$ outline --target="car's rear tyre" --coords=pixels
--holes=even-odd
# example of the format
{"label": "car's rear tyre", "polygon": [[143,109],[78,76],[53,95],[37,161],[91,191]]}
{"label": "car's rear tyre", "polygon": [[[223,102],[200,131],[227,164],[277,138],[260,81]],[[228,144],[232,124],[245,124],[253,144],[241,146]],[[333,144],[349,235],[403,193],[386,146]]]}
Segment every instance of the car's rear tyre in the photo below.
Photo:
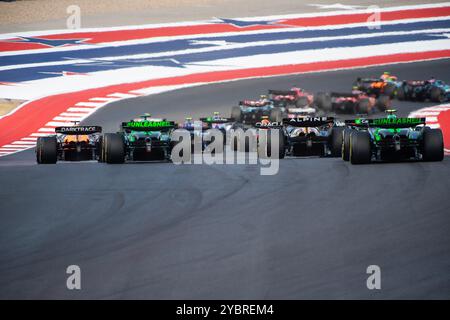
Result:
{"label": "car's rear tyre", "polygon": [[439,129],[433,129],[425,128],[423,134],[423,161],[442,161],[444,157],[444,147],[442,131]]}
{"label": "car's rear tyre", "polygon": [[377,106],[379,110],[383,112],[387,110],[390,104],[390,96],[386,95],[380,95],[377,100]]}
{"label": "car's rear tyre", "polygon": [[364,132],[354,131],[350,137],[350,152],[349,159],[352,164],[366,164],[371,162],[371,148],[370,137],[368,133]]}
{"label": "car's rear tyre", "polygon": [[364,99],[360,99],[358,103],[358,109],[357,107],[358,113],[364,114],[368,114],[370,110],[370,102],[369,98],[362,98]]}
{"label": "car's rear tyre", "polygon": [[105,162],[104,157],[103,139],[103,136],[100,136],[98,141],[97,144],[96,150],[98,158],[98,162],[102,163]]}
{"label": "car's rear tyre", "polygon": [[[268,130],[267,131],[267,155],[268,157],[272,157],[272,152],[271,147],[272,147],[271,143],[272,137],[271,131],[276,130],[279,132],[278,137],[278,158],[282,160],[285,156],[285,139],[283,131],[278,129],[270,129]],[[259,154],[260,157],[264,157],[266,155],[262,154]],[[258,151],[260,151],[259,148]],[[273,151],[276,152],[276,150]]]}
{"label": "car's rear tyre", "polygon": [[276,107],[270,111],[269,119],[272,121],[277,122],[281,122],[283,120],[284,114],[282,110],[280,108]]}
{"label": "car's rear tyre", "polygon": [[430,96],[431,101],[440,103],[444,102],[445,98],[443,91],[439,88],[438,87],[434,87],[431,89]]}
{"label": "car's rear tyre", "polygon": [[342,149],[341,154],[343,160],[345,161],[349,161],[350,153],[350,136],[354,130],[347,128],[343,131],[342,145]]}
{"label": "car's rear tyre", "polygon": [[343,132],[345,128],[343,127],[332,127],[330,135],[330,142],[331,156],[336,157],[341,157],[342,152]]}
{"label": "car's rear tyre", "polygon": [[240,107],[238,106],[233,106],[231,112],[231,117],[234,121],[239,122],[242,120],[242,111]]}
{"label": "car's rear tyre", "polygon": [[404,86],[400,86],[397,90],[397,99],[401,101],[402,101],[406,99],[406,95],[405,88]]}
{"label": "car's rear tyre", "polygon": [[124,163],[125,159],[125,147],[123,139],[120,134],[108,133],[103,136],[104,161],[109,164],[117,164]]}
{"label": "car's rear tyre", "polygon": [[393,83],[387,83],[385,87],[384,86],[383,94],[389,96],[387,97],[393,98],[395,95],[397,88],[397,86]]}
{"label": "car's rear tyre", "polygon": [[307,97],[303,96],[299,97],[298,98],[296,101],[296,106],[297,108],[301,108],[305,107],[309,105],[309,101]]}
{"label": "car's rear tyre", "polygon": [[331,97],[327,94],[323,92],[318,92],[315,97],[315,102],[314,102],[317,107],[318,108],[323,110],[327,112],[332,111],[332,104]]}
{"label": "car's rear tyre", "polygon": [[49,137],[39,137],[37,141],[36,148],[36,158],[38,164],[55,164],[57,161],[57,141],[56,137],[53,136]]}

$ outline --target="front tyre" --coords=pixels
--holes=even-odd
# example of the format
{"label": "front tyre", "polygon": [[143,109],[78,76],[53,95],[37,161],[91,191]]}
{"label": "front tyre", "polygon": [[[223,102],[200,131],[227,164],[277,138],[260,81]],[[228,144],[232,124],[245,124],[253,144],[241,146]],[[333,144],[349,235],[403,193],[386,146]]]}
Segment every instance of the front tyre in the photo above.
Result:
{"label": "front tyre", "polygon": [[424,161],[442,161],[444,157],[444,147],[442,131],[439,129],[433,129],[425,128],[423,134],[423,151],[422,153]]}
{"label": "front tyre", "polygon": [[36,148],[36,158],[38,164],[55,164],[57,161],[57,139],[53,135],[49,137],[39,137],[37,141]]}

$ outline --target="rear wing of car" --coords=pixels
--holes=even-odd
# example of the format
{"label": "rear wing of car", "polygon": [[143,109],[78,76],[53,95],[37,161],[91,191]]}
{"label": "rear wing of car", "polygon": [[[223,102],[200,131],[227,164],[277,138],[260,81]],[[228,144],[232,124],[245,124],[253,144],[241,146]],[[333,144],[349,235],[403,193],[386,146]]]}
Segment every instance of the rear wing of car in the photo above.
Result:
{"label": "rear wing of car", "polygon": [[392,128],[408,128],[426,124],[426,118],[388,118],[366,119],[361,118],[359,119],[349,120],[345,120],[345,124],[348,126],[365,127]]}
{"label": "rear wing of car", "polygon": [[268,94],[271,95],[280,95],[282,96],[295,95],[295,92],[294,92],[290,90],[268,90]]}
{"label": "rear wing of car", "polygon": [[289,118],[283,119],[283,124],[286,125],[298,127],[320,127],[325,125],[334,124],[336,120],[332,117],[299,117],[297,118]]}
{"label": "rear wing of car", "polygon": [[141,131],[153,131],[166,130],[177,127],[177,124],[173,121],[168,121],[162,120],[164,121],[135,121],[123,122],[122,124],[122,128],[126,130]]}
{"label": "rear wing of car", "polygon": [[71,135],[85,135],[97,133],[101,133],[102,131],[102,127],[98,126],[68,126],[66,127],[56,127],[55,129],[55,133]]}

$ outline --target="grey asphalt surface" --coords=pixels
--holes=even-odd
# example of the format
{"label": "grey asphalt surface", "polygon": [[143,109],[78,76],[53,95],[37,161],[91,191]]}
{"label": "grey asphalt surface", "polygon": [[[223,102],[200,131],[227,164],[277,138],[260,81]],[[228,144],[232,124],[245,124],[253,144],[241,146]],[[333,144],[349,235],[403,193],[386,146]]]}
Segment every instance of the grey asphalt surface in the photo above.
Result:
{"label": "grey asphalt surface", "polygon": [[[59,163],[55,165],[36,165],[32,150],[0,159],[0,299],[20,298],[169,299],[415,299],[450,299],[450,205],[448,199],[450,187],[450,159],[435,163],[408,162],[353,166],[336,158],[291,158],[282,160],[278,175],[261,177],[258,165],[175,165],[168,163],[142,163],[111,165],[93,163]],[[342,91],[348,89],[356,76],[378,75],[387,69],[401,78],[425,78],[431,75],[450,81],[450,60],[232,82],[180,90],[158,95],[120,101],[92,115],[85,123],[102,125],[108,131],[115,131],[119,123],[143,112],[182,120],[185,115],[200,116],[219,110],[226,116],[232,104],[241,98],[254,97],[269,88],[284,88],[297,84],[315,92],[324,88]],[[66,267],[73,264],[80,265],[82,272],[82,291],[66,290]],[[371,291],[366,288],[366,268],[370,265],[381,266],[382,289]],[[395,102],[402,115],[428,104]]]}

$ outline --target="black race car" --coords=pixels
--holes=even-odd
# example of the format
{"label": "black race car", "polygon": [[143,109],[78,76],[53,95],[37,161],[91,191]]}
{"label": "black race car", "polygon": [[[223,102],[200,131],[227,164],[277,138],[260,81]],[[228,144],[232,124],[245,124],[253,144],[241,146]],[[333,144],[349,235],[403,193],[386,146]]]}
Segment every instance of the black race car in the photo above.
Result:
{"label": "black race car", "polygon": [[[255,125],[255,129],[279,130],[279,157],[284,159],[285,155],[298,157],[301,156],[325,156],[338,157],[341,155],[342,135],[345,126],[339,124],[333,117],[299,117],[297,118],[286,118],[281,122],[274,122],[267,120],[263,120]],[[268,141],[268,149],[270,145],[270,137],[265,141]]]}
{"label": "black race car", "polygon": [[36,146],[36,155],[37,163],[42,164],[55,164],[58,160],[63,161],[78,161],[95,160],[102,161],[101,154],[102,137],[100,134],[103,129],[99,126],[77,126],[57,127],[55,129],[55,135],[38,138]]}
{"label": "black race car", "polygon": [[342,134],[344,126],[340,125],[333,117],[310,117],[302,118],[298,118],[284,119],[285,132],[287,137],[287,147],[286,149],[287,155],[294,156],[328,156],[337,157],[341,156]]}

